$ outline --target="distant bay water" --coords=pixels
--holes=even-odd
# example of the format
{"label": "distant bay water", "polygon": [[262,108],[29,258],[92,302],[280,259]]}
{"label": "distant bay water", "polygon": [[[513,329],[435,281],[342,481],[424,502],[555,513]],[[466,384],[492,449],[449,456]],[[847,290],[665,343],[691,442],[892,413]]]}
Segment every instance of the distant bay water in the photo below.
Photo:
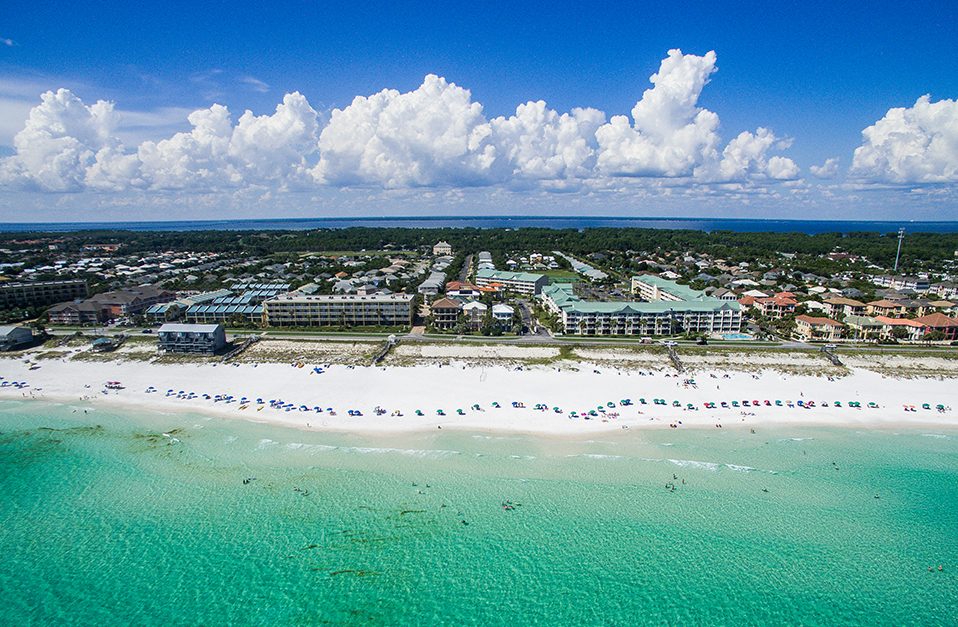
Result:
{"label": "distant bay water", "polygon": [[678,229],[704,231],[826,233],[872,232],[893,233],[903,226],[909,233],[958,233],[958,221],[775,220],[769,219],[713,218],[619,217],[465,216],[435,216],[428,217],[295,218],[275,219],[109,222],[0,223],[0,232],[72,232],[88,230],[173,231],[244,230],[294,230],[339,229],[355,227],[384,228],[539,228],[565,229],[615,228]]}

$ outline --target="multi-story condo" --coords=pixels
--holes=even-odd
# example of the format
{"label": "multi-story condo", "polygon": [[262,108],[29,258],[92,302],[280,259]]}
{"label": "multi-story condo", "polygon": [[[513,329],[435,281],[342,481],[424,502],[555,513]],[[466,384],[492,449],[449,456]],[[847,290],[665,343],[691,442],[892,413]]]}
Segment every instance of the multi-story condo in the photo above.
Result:
{"label": "multi-story condo", "polygon": [[381,294],[364,296],[356,295],[307,295],[290,293],[277,296],[264,301],[264,320],[267,326],[295,326],[299,327],[318,326],[403,326],[411,324],[413,311],[412,304],[414,296],[410,294]]}
{"label": "multi-story condo", "polygon": [[548,279],[546,275],[521,272],[513,272],[488,269],[479,269],[476,275],[476,282],[479,287],[499,287],[505,291],[534,295],[539,294],[544,286],[548,284]]}
{"label": "multi-story condo", "polygon": [[872,277],[871,281],[876,285],[898,290],[909,289],[916,291],[927,291],[930,287],[930,283],[927,275],[919,276],[903,276],[884,275]]}
{"label": "multi-story condo", "polygon": [[541,297],[546,308],[558,315],[565,333],[585,335],[638,335],[642,336],[667,335],[684,332],[715,334],[736,333],[740,331],[742,322],[741,307],[738,302],[710,298],[701,293],[675,284],[659,286],[662,293],[672,296],[678,293],[684,293],[691,297],[687,300],[660,299],[649,302],[609,302],[585,301],[576,295],[571,284],[554,284],[543,289]]}
{"label": "multi-story condo", "polygon": [[61,281],[31,282],[17,282],[0,284],[0,308],[28,307],[49,305],[87,297],[88,291],[86,282],[82,280],[63,280]]}
{"label": "multi-story condo", "polygon": [[178,353],[198,353],[213,354],[226,346],[225,330],[221,324],[182,324],[168,323],[161,326],[157,333],[159,348],[167,352]]}

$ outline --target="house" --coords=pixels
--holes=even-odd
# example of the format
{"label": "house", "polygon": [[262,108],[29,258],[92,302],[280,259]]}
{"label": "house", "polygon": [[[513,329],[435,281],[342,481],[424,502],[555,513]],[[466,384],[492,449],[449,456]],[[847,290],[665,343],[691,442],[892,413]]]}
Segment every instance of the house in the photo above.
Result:
{"label": "house", "polygon": [[432,247],[432,252],[434,256],[452,255],[452,248],[450,244],[444,241],[440,241]]}
{"label": "house", "polygon": [[875,316],[896,317],[900,317],[904,315],[904,309],[899,301],[884,299],[868,302],[866,306],[868,315]]}
{"label": "house", "polygon": [[887,339],[901,339],[909,341],[919,341],[925,333],[925,326],[921,323],[913,320],[902,318],[894,318],[882,316],[876,316],[875,319],[883,325],[881,333],[882,338]]}
{"label": "house", "polygon": [[30,345],[33,341],[33,337],[32,330],[26,326],[4,326],[0,327],[0,351],[8,351],[20,349]]}
{"label": "house", "polygon": [[707,289],[706,291],[712,298],[716,298],[720,300],[731,301],[737,300],[737,296],[734,291],[719,287],[721,288]]}
{"label": "house", "polygon": [[515,313],[514,308],[508,305],[502,304],[495,304],[492,309],[492,318],[500,324],[500,325],[507,326],[511,324]]}
{"label": "house", "polygon": [[432,324],[435,328],[446,330],[454,328],[457,324],[462,306],[458,301],[450,298],[441,298],[430,305],[430,314],[432,318]]}
{"label": "house", "polygon": [[182,324],[168,323],[161,326],[157,333],[159,349],[172,353],[214,354],[225,347],[226,341],[224,327],[220,324]]}
{"label": "house", "polygon": [[845,316],[852,315],[864,315],[866,312],[866,304],[856,300],[843,297],[831,297],[822,300],[827,307],[829,316],[836,316],[841,315]]}
{"label": "house", "polygon": [[462,310],[468,321],[470,326],[474,330],[478,330],[481,326],[484,320],[488,308],[484,303],[477,301],[472,301],[462,306]]}
{"label": "house", "polygon": [[753,307],[757,309],[764,316],[775,319],[779,319],[785,316],[793,314],[798,303],[794,298],[780,295],[776,295],[771,297],[754,299]]}
{"label": "house", "polygon": [[847,336],[852,339],[865,341],[880,339],[884,327],[883,323],[872,317],[851,315],[845,317],[844,322],[848,331]]}
{"label": "house", "polygon": [[467,282],[454,281],[446,282],[445,293],[449,296],[472,298],[479,297],[481,294],[480,288],[477,286]]}
{"label": "house", "polygon": [[958,320],[951,318],[940,313],[932,313],[915,319],[915,322],[919,323],[925,326],[925,335],[934,332],[941,332],[944,336],[942,339],[946,341],[953,341],[958,340]]}
{"label": "house", "polygon": [[816,340],[820,340],[833,341],[840,338],[842,334],[843,325],[839,322],[826,317],[814,317],[806,315],[800,315],[795,318],[796,324],[796,332],[799,337],[805,341]]}

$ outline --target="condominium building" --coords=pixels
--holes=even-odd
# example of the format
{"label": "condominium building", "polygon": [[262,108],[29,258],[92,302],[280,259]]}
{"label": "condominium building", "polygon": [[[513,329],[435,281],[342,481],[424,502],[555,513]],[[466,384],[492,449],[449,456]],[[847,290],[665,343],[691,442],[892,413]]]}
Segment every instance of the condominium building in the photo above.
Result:
{"label": "condominium building", "polygon": [[287,293],[264,301],[264,321],[267,326],[295,326],[299,327],[320,326],[406,326],[411,324],[413,310],[412,305],[414,296],[410,294],[380,294],[364,296],[356,295],[310,295]]}
{"label": "condominium building", "polygon": [[44,306],[84,298],[89,294],[86,282],[82,280],[63,280],[61,281],[29,282],[17,282],[0,284],[0,309],[23,307]]}
{"label": "condominium building", "polygon": [[225,332],[223,326],[219,324],[182,324],[168,323],[161,326],[157,333],[159,348],[167,352],[180,353],[194,353],[213,354],[225,347],[226,343]]}
{"label": "condominium building", "polygon": [[654,275],[641,275],[632,277],[631,282],[632,293],[637,295],[644,301],[650,302],[659,301],[670,301],[674,302],[694,300],[700,298],[703,293],[670,280]]}
{"label": "condominium building", "polygon": [[476,275],[476,282],[479,287],[498,287],[506,291],[518,293],[535,295],[540,293],[543,287],[549,283],[546,275],[521,272],[502,271],[490,269],[479,269]]}
{"label": "condominium building", "polygon": [[[713,334],[738,333],[741,329],[742,318],[740,303],[706,297],[700,292],[686,288],[689,300],[660,299],[650,302],[613,302],[585,301],[576,295],[571,284],[554,284],[543,289],[541,298],[546,308],[558,315],[565,333],[585,335],[637,335],[641,336],[668,335],[685,332]],[[666,293],[672,295],[681,291],[682,286],[672,284]]]}

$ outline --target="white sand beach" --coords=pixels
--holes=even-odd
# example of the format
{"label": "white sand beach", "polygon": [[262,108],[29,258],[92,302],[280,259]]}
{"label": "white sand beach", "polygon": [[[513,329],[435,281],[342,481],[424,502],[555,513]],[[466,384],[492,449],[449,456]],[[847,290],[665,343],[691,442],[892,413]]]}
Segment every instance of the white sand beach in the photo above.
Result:
{"label": "white sand beach", "polygon": [[[774,424],[863,425],[890,427],[913,425],[958,425],[958,388],[953,377],[895,378],[875,371],[853,368],[841,377],[787,374],[779,370],[744,371],[718,368],[681,375],[663,368],[653,371],[629,367],[561,361],[547,364],[474,366],[455,359],[455,351],[440,348],[437,353],[452,357],[443,364],[375,367],[317,363],[292,364],[264,363],[158,363],[118,360],[97,362],[48,358],[33,363],[25,356],[0,358],[0,400],[41,399],[64,403],[86,402],[91,406],[141,408],[164,412],[194,412],[308,429],[365,432],[389,432],[443,428],[551,434],[573,434],[625,428],[753,427]],[[119,381],[123,389],[105,389],[107,381]],[[653,405],[653,399],[663,399],[666,405]],[[715,402],[715,409],[704,408],[706,402]],[[581,417],[593,409],[596,416]],[[540,402],[547,410],[533,409]],[[349,416],[350,409],[363,415]],[[386,412],[376,415],[377,406]]]}

